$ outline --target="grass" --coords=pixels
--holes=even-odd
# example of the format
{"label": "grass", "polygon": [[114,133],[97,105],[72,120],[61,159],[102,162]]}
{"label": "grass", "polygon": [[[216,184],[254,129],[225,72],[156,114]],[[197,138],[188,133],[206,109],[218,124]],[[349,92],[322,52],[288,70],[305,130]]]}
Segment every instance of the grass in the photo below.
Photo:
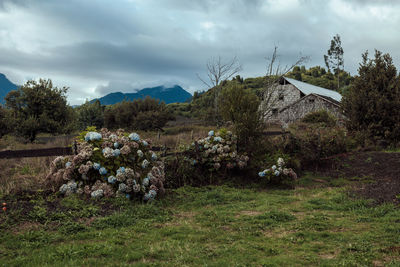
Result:
{"label": "grass", "polygon": [[[142,266],[252,266],[400,266],[400,209],[390,204],[373,206],[369,200],[349,198],[344,187],[313,187],[303,186],[294,190],[266,189],[256,187],[234,188],[226,185],[197,188],[185,187],[168,192],[167,197],[150,204],[133,203],[125,199],[90,201],[74,196],[62,198],[40,194],[27,197],[30,207],[23,209],[17,203],[5,213],[0,214],[0,266],[102,266],[106,265],[119,266],[135,265]],[[12,205],[14,199],[8,200]]]}

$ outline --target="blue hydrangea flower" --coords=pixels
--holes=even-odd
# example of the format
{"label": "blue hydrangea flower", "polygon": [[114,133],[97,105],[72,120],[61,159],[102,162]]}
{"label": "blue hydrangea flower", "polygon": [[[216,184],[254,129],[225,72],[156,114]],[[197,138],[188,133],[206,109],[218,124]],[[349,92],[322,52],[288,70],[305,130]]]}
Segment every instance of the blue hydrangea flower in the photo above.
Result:
{"label": "blue hydrangea flower", "polygon": [[150,199],[150,195],[151,194],[147,193],[143,196],[143,200],[146,201],[148,201]]}
{"label": "blue hydrangea flower", "polygon": [[102,166],[98,163],[94,163],[93,166],[93,167],[95,170],[99,170],[101,167]]}
{"label": "blue hydrangea flower", "polygon": [[118,157],[121,153],[119,149],[115,149],[115,151],[114,149],[112,153],[114,157]]}
{"label": "blue hydrangea flower", "polygon": [[152,189],[152,190],[149,191],[150,198],[154,198],[153,199],[156,197],[157,193],[156,191]]}
{"label": "blue hydrangea flower", "polygon": [[274,174],[275,176],[279,176],[280,174],[281,173],[277,170],[275,170]]}
{"label": "blue hydrangea flower", "polygon": [[257,174],[261,177],[265,177],[265,172],[263,171],[261,172],[260,172]]}
{"label": "blue hydrangea flower", "polygon": [[103,167],[102,166],[99,170],[100,175],[106,175],[107,174],[107,170]]}
{"label": "blue hydrangea flower", "polygon": [[66,168],[70,167],[72,163],[70,162],[66,162],[65,165]]}
{"label": "blue hydrangea flower", "polygon": [[140,136],[136,133],[131,133],[129,136],[129,138],[133,141],[139,141],[140,140]]}
{"label": "blue hydrangea flower", "polygon": [[115,176],[112,175],[108,177],[108,182],[112,184],[114,184],[117,180]]}
{"label": "blue hydrangea flower", "polygon": [[145,147],[148,146],[148,142],[144,140],[142,140],[142,143]]}
{"label": "blue hydrangea flower", "polygon": [[117,174],[120,173],[125,173],[125,167],[121,167],[117,170]]}
{"label": "blue hydrangea flower", "polygon": [[209,137],[214,136],[214,131],[212,129],[210,132],[209,130],[208,136],[211,136]]}
{"label": "blue hydrangea flower", "polygon": [[102,137],[100,133],[94,132],[88,132],[85,136],[85,141],[93,141],[100,140]]}
{"label": "blue hydrangea flower", "polygon": [[145,177],[142,182],[143,186],[145,186],[145,187],[149,185],[150,179],[147,177]]}
{"label": "blue hydrangea flower", "polygon": [[114,148],[118,148],[119,147],[119,143],[117,142],[116,142],[112,145],[114,145]]}
{"label": "blue hydrangea flower", "polygon": [[270,168],[274,171],[275,171],[277,167],[275,166],[277,165],[274,165]]}
{"label": "blue hydrangea flower", "polygon": [[148,167],[149,163],[149,161],[145,159],[144,159],[142,163],[142,168],[144,169]]}
{"label": "blue hydrangea flower", "polygon": [[143,153],[141,150],[138,150],[137,153],[140,158],[143,157],[144,154]]}
{"label": "blue hydrangea flower", "polygon": [[156,161],[157,159],[158,158],[156,153],[152,153],[152,156],[151,157],[153,161]]}
{"label": "blue hydrangea flower", "polygon": [[214,141],[219,142],[223,141],[221,140],[223,139],[219,136],[218,136],[214,138]]}

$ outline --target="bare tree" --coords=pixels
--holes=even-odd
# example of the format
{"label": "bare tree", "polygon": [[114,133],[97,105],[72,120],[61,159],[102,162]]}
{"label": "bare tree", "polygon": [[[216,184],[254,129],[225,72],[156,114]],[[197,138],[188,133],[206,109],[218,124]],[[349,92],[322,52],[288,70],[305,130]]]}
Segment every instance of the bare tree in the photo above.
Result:
{"label": "bare tree", "polygon": [[204,79],[197,73],[197,77],[209,88],[217,87],[221,82],[229,79],[241,71],[242,67],[237,57],[236,56],[230,60],[225,61],[219,56],[217,57],[212,57],[208,60],[206,65],[207,71],[208,81]]}
{"label": "bare tree", "polygon": [[289,72],[296,66],[301,64],[309,60],[309,57],[305,56],[300,56],[295,63],[282,67],[278,59],[279,55],[277,53],[278,48],[279,47],[275,46],[271,57],[267,59],[268,63],[267,68],[267,72],[264,78],[263,92],[261,97],[262,101],[260,106],[260,110],[264,119],[266,120],[270,119],[273,115],[280,97],[280,88],[279,81]]}
{"label": "bare tree", "polygon": [[221,58],[221,56],[217,57],[212,57],[208,60],[206,66],[207,70],[208,82],[205,78],[204,80],[198,73],[197,76],[209,89],[214,88],[214,107],[215,113],[214,120],[219,124],[220,122],[218,118],[218,112],[219,114],[218,105],[218,101],[221,90],[222,89],[220,85],[222,82],[227,80],[239,73],[243,69],[236,55],[230,60],[226,61]]}

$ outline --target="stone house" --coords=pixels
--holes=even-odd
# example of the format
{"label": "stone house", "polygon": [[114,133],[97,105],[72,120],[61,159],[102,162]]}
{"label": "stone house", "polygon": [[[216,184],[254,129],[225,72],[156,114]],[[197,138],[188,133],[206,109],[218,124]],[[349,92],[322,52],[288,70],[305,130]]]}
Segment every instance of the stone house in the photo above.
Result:
{"label": "stone house", "polygon": [[338,92],[313,85],[293,79],[285,77],[282,77],[279,83],[270,88],[267,92],[270,95],[263,97],[270,102],[268,107],[269,113],[265,118],[268,121],[278,123],[285,125],[292,123],[302,118],[308,113],[326,109],[340,120],[346,119],[340,107],[340,102],[342,97]]}

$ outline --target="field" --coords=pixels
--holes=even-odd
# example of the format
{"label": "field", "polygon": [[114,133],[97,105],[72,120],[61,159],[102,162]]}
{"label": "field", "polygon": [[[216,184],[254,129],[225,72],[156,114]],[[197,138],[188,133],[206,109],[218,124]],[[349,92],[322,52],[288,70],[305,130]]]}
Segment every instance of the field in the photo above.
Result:
{"label": "field", "polygon": [[[51,158],[33,158],[0,160],[0,202],[6,203],[7,210],[0,213],[0,266],[226,266],[400,266],[400,216],[399,201],[400,185],[398,180],[400,152],[357,152],[334,157],[315,169],[303,172],[296,187],[292,189],[271,186],[266,183],[227,183],[217,186],[191,187],[187,186],[176,189],[168,189],[165,197],[148,204],[133,202],[123,198],[94,200],[74,195],[65,198],[45,190],[42,185]],[[157,133],[145,133],[160,145],[168,143],[178,147],[207,132],[207,127],[198,127],[193,135],[191,127],[169,128],[158,140]],[[44,144],[24,145],[12,140],[5,140],[19,149],[58,146],[70,141],[56,141]]]}
{"label": "field", "polygon": [[[234,188],[228,185],[197,188],[186,187],[171,191],[165,199],[146,205],[134,204],[124,199],[109,201],[86,201],[76,197],[60,198],[39,193],[32,195],[28,193],[6,199],[10,211],[1,215],[0,258],[3,266],[50,266],[65,265],[72,266],[83,265],[100,266],[104,265],[123,266],[134,264],[141,266],[194,266],[198,265],[217,266],[301,266],[305,265],[344,266],[400,266],[400,210],[391,204],[373,206],[369,200],[351,198],[344,187],[332,187],[328,182],[323,187],[300,186],[294,190],[280,189],[268,189],[252,186],[245,188]],[[305,185],[314,176],[306,175],[302,181]]]}

